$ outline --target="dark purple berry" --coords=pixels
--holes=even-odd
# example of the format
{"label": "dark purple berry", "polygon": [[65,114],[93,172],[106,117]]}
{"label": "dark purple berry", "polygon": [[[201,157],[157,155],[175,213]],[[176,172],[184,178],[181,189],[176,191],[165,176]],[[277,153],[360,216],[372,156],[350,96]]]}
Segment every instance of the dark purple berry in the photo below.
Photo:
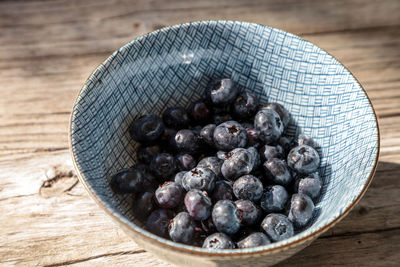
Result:
{"label": "dark purple berry", "polygon": [[184,190],[188,191],[192,189],[198,189],[203,191],[212,192],[212,189],[213,191],[215,185],[216,177],[215,173],[211,170],[207,168],[201,167],[196,167],[189,171],[185,174],[182,181],[182,186],[186,189]]}
{"label": "dark purple berry", "polygon": [[287,136],[281,136],[283,137],[279,138],[278,143],[283,149],[286,155],[288,154],[290,150],[298,145],[296,141],[292,138]]}
{"label": "dark purple berry", "polygon": [[164,131],[164,125],[160,117],[153,114],[143,116],[132,123],[129,130],[132,137],[135,141],[144,143],[154,141],[162,135]]}
{"label": "dark purple berry", "polygon": [[309,174],[314,172],[318,169],[320,162],[320,158],[317,151],[313,148],[307,145],[301,145],[294,148],[289,152],[287,160],[289,167],[301,174]]}
{"label": "dark purple berry", "polygon": [[271,144],[277,141],[280,137],[283,131],[284,127],[280,117],[276,112],[270,109],[261,109],[256,115],[254,121],[254,128],[259,132],[259,136],[261,140],[267,144]]}
{"label": "dark purple berry", "polygon": [[286,190],[283,186],[279,185],[272,185],[274,186],[270,186],[266,187],[260,201],[261,208],[267,213],[278,212],[282,211],[285,207],[288,199],[288,194]]}
{"label": "dark purple berry", "polygon": [[274,183],[282,185],[288,185],[292,180],[292,176],[285,161],[284,161],[280,159],[274,158],[267,161],[263,164],[264,169],[268,178],[272,180]]}
{"label": "dark purple berry", "polygon": [[168,226],[170,221],[174,216],[174,212],[170,210],[164,209],[158,209],[154,211],[153,211],[147,219],[146,226],[147,230],[148,230],[154,234],[155,234],[162,237],[168,237]]}
{"label": "dark purple berry", "polygon": [[200,140],[199,136],[195,134],[192,130],[184,129],[183,130],[179,130],[176,134],[173,139],[174,144],[178,151],[185,153],[192,154],[196,154],[199,152],[200,148]]}
{"label": "dark purple berry", "polygon": [[186,128],[189,126],[190,120],[186,110],[181,107],[170,107],[165,110],[163,114],[163,121],[166,126],[171,128],[178,129]]}
{"label": "dark purple berry", "polygon": [[261,210],[251,201],[249,200],[236,200],[235,203],[239,212],[241,216],[242,222],[241,220],[242,225],[249,226],[256,224],[259,221],[262,214]]}
{"label": "dark purple berry", "polygon": [[265,109],[269,109],[273,110],[279,115],[284,126],[285,129],[288,125],[290,121],[290,114],[281,104],[275,103],[271,103],[266,106],[262,108]]}
{"label": "dark purple berry", "polygon": [[254,176],[252,175],[246,175],[239,178],[234,182],[233,187],[233,191],[235,195],[238,199],[246,199],[252,201],[257,201],[260,199],[263,192],[263,186],[260,180]]}
{"label": "dark purple berry", "polygon": [[132,209],[135,215],[136,216],[141,219],[147,218],[147,217],[156,207],[156,205],[154,201],[154,193],[152,192],[143,192],[137,196],[133,205],[133,209]]}
{"label": "dark purple berry", "polygon": [[229,114],[216,114],[214,115],[212,120],[214,124],[219,125],[223,123],[228,121],[232,121],[233,119],[231,115]]}
{"label": "dark purple berry", "polygon": [[188,212],[194,219],[195,220],[205,220],[210,216],[212,207],[212,203],[210,198],[208,197],[206,192],[205,191],[201,191],[197,189],[193,189],[188,192],[187,192],[185,197],[184,200],[185,205]]}
{"label": "dark purple berry", "polygon": [[210,101],[216,106],[221,106],[225,105],[230,104],[235,100],[239,92],[239,89],[234,83],[231,79],[226,78],[224,79],[216,80],[212,82],[207,91],[207,96]]}
{"label": "dark purple berry", "polygon": [[162,181],[168,180],[169,177],[173,175],[176,169],[176,163],[174,158],[171,154],[165,153],[161,153],[154,157],[150,165],[151,171]]}
{"label": "dark purple berry", "polygon": [[284,152],[283,148],[279,145],[275,146],[265,145],[260,149],[261,158],[265,161],[267,161],[273,158],[284,159]]}
{"label": "dark purple berry", "polygon": [[229,200],[219,200],[214,206],[212,212],[212,217],[214,224],[219,232],[222,232],[230,235],[235,234],[239,230],[241,223],[240,215],[239,211],[236,206],[235,203]]}
{"label": "dark purple berry", "polygon": [[196,102],[196,104],[195,102],[190,111],[190,114],[195,121],[200,123],[208,121],[210,119],[212,112],[210,108],[204,102],[200,101]]}
{"label": "dark purple berry", "polygon": [[240,147],[245,147],[247,143],[247,132],[238,122],[234,121],[227,121],[217,126],[214,131],[213,138],[216,148],[221,150],[228,151]]}
{"label": "dark purple berry", "polygon": [[158,188],[155,193],[155,197],[158,205],[162,208],[169,208],[171,209],[176,207],[181,203],[184,196],[183,188],[178,184],[174,182],[165,182],[164,184],[159,187]]}
{"label": "dark purple berry", "polygon": [[204,248],[213,249],[232,249],[234,248],[234,244],[230,237],[223,233],[214,233],[206,238],[204,242],[202,247]]}
{"label": "dark purple berry", "polygon": [[322,182],[318,174],[319,173],[313,173],[304,178],[298,180],[296,191],[298,193],[307,195],[314,200],[315,200],[319,197],[321,190],[322,186]]}
{"label": "dark purple berry", "polygon": [[186,244],[190,244],[195,233],[195,224],[193,220],[190,215],[186,212],[181,212],[175,216],[170,222],[168,229],[170,238],[175,242],[177,242]]}
{"label": "dark purple berry", "polygon": [[130,193],[139,193],[145,190],[144,186],[145,178],[142,172],[137,168],[129,168],[121,170],[115,174],[111,178],[110,185],[114,192],[119,194]]}
{"label": "dark purple berry", "polygon": [[160,147],[156,145],[154,146],[140,146],[136,152],[137,160],[145,164],[150,164],[151,160],[158,154],[161,152]]}
{"label": "dark purple berry", "polygon": [[199,162],[197,166],[200,167],[207,168],[213,171],[217,177],[218,177],[222,176],[221,172],[221,168],[223,161],[219,159],[216,157],[207,157],[205,158],[204,158]]}
{"label": "dark purple berry", "polygon": [[250,92],[246,91],[240,93],[233,104],[233,111],[234,115],[240,119],[245,119],[250,117],[255,114],[258,108],[258,104],[259,104],[258,100],[254,94]]}
{"label": "dark purple berry", "polygon": [[271,243],[271,242],[268,237],[264,234],[260,232],[254,232],[238,242],[237,243],[237,247],[240,248],[248,248],[261,246],[266,245]]}
{"label": "dark purple berry", "polygon": [[134,166],[133,167],[133,168],[137,168],[143,174],[144,178],[143,186],[147,191],[151,191],[156,189],[159,183],[159,182],[155,176],[153,174],[149,165],[142,164],[138,164]]}
{"label": "dark purple berry", "polygon": [[294,230],[293,225],[289,219],[284,215],[282,214],[272,213],[268,215],[267,215],[263,221],[262,220],[261,226],[264,231],[271,240],[275,242],[285,239],[286,239],[294,235]]}
{"label": "dark purple berry", "polygon": [[212,195],[212,199],[214,202],[214,203],[220,200],[232,200],[234,199],[234,195],[232,185],[231,183],[225,180],[220,180],[216,182]]}
{"label": "dark purple berry", "polygon": [[216,157],[219,159],[224,161],[225,160],[229,158],[230,156],[229,157],[229,152],[222,151],[218,151],[216,154]]}
{"label": "dark purple berry", "polygon": [[200,132],[200,136],[205,143],[210,146],[214,146],[213,136],[216,125],[214,124],[208,124],[202,128]]}
{"label": "dark purple berry", "polygon": [[253,157],[255,156],[250,152],[246,149],[242,148],[237,148],[228,153],[228,159],[227,157],[221,167],[221,172],[223,176],[227,179],[234,180],[239,177],[249,173],[253,170],[255,161]]}
{"label": "dark purple berry", "polygon": [[195,167],[196,165],[196,161],[194,157],[192,155],[188,154],[180,154],[176,156],[176,161],[178,169],[182,171],[187,171]]}
{"label": "dark purple berry", "polygon": [[307,145],[314,148],[314,150],[317,146],[317,144],[315,142],[310,136],[301,134],[298,137],[298,145]]}
{"label": "dark purple berry", "polygon": [[174,177],[174,182],[182,186],[182,183],[183,177],[186,173],[186,171],[182,171],[177,173],[176,173]]}
{"label": "dark purple berry", "polygon": [[292,196],[289,214],[288,217],[295,227],[300,228],[306,226],[312,217],[314,210],[314,205],[312,200],[309,196],[302,194],[294,194]]}

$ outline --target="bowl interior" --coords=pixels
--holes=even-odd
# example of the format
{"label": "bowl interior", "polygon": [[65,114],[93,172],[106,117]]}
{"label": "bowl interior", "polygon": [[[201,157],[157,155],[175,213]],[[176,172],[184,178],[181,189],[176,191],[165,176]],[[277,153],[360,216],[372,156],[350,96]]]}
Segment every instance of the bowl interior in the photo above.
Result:
{"label": "bowl interior", "polygon": [[149,113],[161,114],[165,108],[177,105],[187,107],[202,96],[211,78],[230,77],[242,88],[254,92],[263,103],[276,102],[283,104],[290,112],[297,126],[289,126],[288,133],[292,135],[302,132],[311,136],[319,143],[322,160],[320,170],[324,184],[313,222],[308,229],[289,239],[268,246],[272,247],[287,243],[311,234],[341,215],[360,194],[367,182],[375,164],[378,147],[378,134],[374,113],[366,94],[352,75],[331,56],[316,46],[298,37],[276,29],[250,23],[223,21],[211,21],[186,24],[163,29],[140,38],[119,49],[98,68],[88,80],[78,98],[72,115],[71,134],[72,150],[76,164],[89,189],[103,205],[122,221],[134,229],[163,242],[172,243],[141,229],[141,223],[135,219],[130,208],[132,197],[128,196],[121,197],[114,195],[108,184],[110,176],[121,168],[132,166],[135,162],[135,149],[138,145],[130,139],[128,131],[129,124],[140,116]]}

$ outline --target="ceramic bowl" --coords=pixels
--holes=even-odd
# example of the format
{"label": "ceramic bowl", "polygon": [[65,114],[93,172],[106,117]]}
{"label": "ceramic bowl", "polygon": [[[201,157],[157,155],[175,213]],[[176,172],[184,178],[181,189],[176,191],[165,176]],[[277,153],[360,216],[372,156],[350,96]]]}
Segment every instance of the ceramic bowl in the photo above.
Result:
{"label": "ceramic bowl", "polygon": [[[294,254],[342,219],[358,202],[370,184],[376,167],[379,150],[379,133],[375,113],[366,93],[349,71],[333,57],[315,45],[287,32],[269,27],[250,23],[231,21],[204,21],[168,27],[145,35],[121,47],[100,65],[87,80],[76,101],[71,118],[70,136],[72,157],[80,180],[96,203],[141,246],[164,260],[178,265],[235,266],[263,266],[276,263]],[[194,101],[201,98],[209,81],[219,77],[230,77],[242,88],[252,91],[263,102],[277,102],[283,104],[290,112],[297,127],[289,126],[289,134],[295,135],[301,132],[312,136],[319,144],[322,157],[320,172],[324,181],[321,195],[311,225],[305,230],[289,239],[256,248],[212,251],[197,247],[175,243],[157,236],[143,229],[140,221],[136,219],[130,208],[133,200],[131,196],[119,196],[113,193],[109,185],[110,176],[120,169],[135,164],[135,149],[139,145],[131,140],[128,131],[129,125],[140,116],[149,113],[161,114],[168,107],[179,105],[186,108]]]}

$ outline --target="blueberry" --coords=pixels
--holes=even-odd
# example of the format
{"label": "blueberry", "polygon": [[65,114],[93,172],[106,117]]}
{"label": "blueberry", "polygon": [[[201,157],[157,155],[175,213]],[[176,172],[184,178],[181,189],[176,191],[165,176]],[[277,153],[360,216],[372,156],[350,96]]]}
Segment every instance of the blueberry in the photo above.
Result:
{"label": "blueberry", "polygon": [[174,212],[170,210],[164,209],[158,209],[153,211],[147,219],[146,224],[146,228],[152,233],[162,237],[168,237],[168,226],[170,221],[174,216]]}
{"label": "blueberry", "polygon": [[206,238],[204,242],[202,247],[204,248],[215,249],[232,249],[234,248],[234,244],[230,237],[223,233],[214,233]]}
{"label": "blueberry", "polygon": [[136,216],[141,219],[147,218],[147,217],[156,207],[156,205],[154,201],[154,193],[152,192],[143,192],[137,196],[133,205],[133,209],[132,209],[135,215]]}
{"label": "blueberry", "polygon": [[270,109],[261,109],[256,115],[254,119],[254,128],[259,131],[259,138],[267,144],[271,144],[277,141],[280,137],[283,131],[284,127],[280,117],[276,112]]}
{"label": "blueberry", "polygon": [[110,185],[114,192],[119,194],[130,193],[139,193],[144,191],[145,175],[137,168],[126,168],[128,169],[123,169],[118,172],[111,177]]}
{"label": "blueberry", "polygon": [[224,79],[216,80],[212,82],[207,91],[207,96],[211,101],[214,105],[221,106],[225,105],[230,104],[235,100],[239,92],[239,89],[234,83],[231,79],[226,78]]}
{"label": "blueberry", "polygon": [[239,211],[236,206],[235,203],[229,200],[219,200],[214,206],[212,212],[212,217],[214,224],[219,232],[222,232],[230,235],[234,234],[239,230],[241,223]]}
{"label": "blueberry", "polygon": [[178,206],[182,201],[184,195],[183,188],[178,184],[174,182],[165,182],[164,184],[159,187],[158,188],[155,193],[155,197],[158,205],[162,208],[174,208]]}
{"label": "blueberry", "polygon": [[268,178],[270,178],[274,183],[282,185],[288,185],[292,180],[292,176],[285,161],[284,161],[280,159],[274,158],[267,161],[263,164],[264,169]]}
{"label": "blueberry", "polygon": [[290,221],[292,221],[293,225],[298,228],[301,228],[307,225],[311,218],[313,214],[314,210],[314,206],[313,202],[309,196],[302,194],[293,194],[291,200],[290,209],[288,217]]}
{"label": "blueberry", "polygon": [[248,248],[266,245],[271,243],[271,242],[268,237],[264,234],[260,232],[254,232],[238,242],[237,245],[238,248]]}
{"label": "blueberry", "polygon": [[225,160],[229,158],[230,156],[229,157],[229,152],[222,151],[218,151],[216,154],[216,157],[221,160]]}
{"label": "blueberry", "polygon": [[165,110],[162,117],[163,117],[163,121],[166,126],[171,128],[178,129],[186,128],[189,126],[190,120],[186,110],[181,107],[170,107]]}
{"label": "blueberry", "polygon": [[182,183],[183,177],[186,173],[186,171],[182,171],[177,173],[176,173],[174,177],[174,182],[182,186]]}
{"label": "blueberry", "polygon": [[260,135],[259,131],[254,128],[250,128],[246,129],[246,130],[248,138],[247,146],[259,147],[261,142]]}
{"label": "blueberry", "polygon": [[216,126],[213,136],[214,143],[217,149],[227,151],[240,147],[245,147],[247,143],[247,132],[238,122],[234,121],[228,121]]}
{"label": "blueberry", "polygon": [[213,123],[217,125],[221,125],[220,124],[225,122],[230,121],[233,119],[230,114],[215,114],[212,118]]}
{"label": "blueberry", "polygon": [[260,201],[261,208],[267,213],[278,212],[282,211],[284,209],[288,199],[288,194],[286,190],[283,186],[279,185],[272,185],[274,186],[270,186],[266,187]]}
{"label": "blueberry", "polygon": [[185,205],[188,212],[194,219],[195,220],[205,220],[210,216],[212,207],[212,203],[210,199],[205,191],[201,191],[197,189],[193,189],[188,192],[187,192],[185,197],[184,200]]}
{"label": "blueberry", "polygon": [[239,177],[249,173],[253,170],[254,166],[254,162],[253,155],[247,149],[241,148],[237,148],[228,153],[228,158],[224,162],[221,167],[221,172],[223,176],[227,179],[233,180]]}
{"label": "blueberry", "polygon": [[214,146],[213,134],[216,127],[216,125],[214,124],[208,124],[202,128],[200,132],[200,136],[205,143],[210,146]]}
{"label": "blueberry", "polygon": [[317,151],[313,148],[307,145],[301,145],[294,148],[289,152],[287,160],[289,167],[298,172],[302,174],[309,174],[314,172],[318,169],[320,162],[320,158]]}
{"label": "blueberry", "polygon": [[286,155],[288,154],[290,150],[298,145],[296,141],[292,138],[287,136],[281,136],[283,137],[279,138],[278,143],[283,149]]}
{"label": "blueberry", "polygon": [[152,146],[140,146],[136,152],[137,160],[145,164],[150,164],[151,160],[158,154],[161,152],[160,147],[156,145]]}
{"label": "blueberry", "polygon": [[322,183],[318,173],[313,174],[315,175],[312,174],[304,178],[298,180],[297,191],[298,193],[307,195],[314,200],[316,200],[319,196],[321,191],[322,185]]}
{"label": "blueberry", "polygon": [[204,191],[210,192],[214,189],[216,178],[215,173],[211,170],[207,168],[201,167],[196,167],[189,171],[183,176],[182,185],[185,189],[186,190],[188,191],[192,189],[198,189]]}
{"label": "blueberry", "polygon": [[261,226],[264,231],[271,240],[275,242],[281,240],[286,239],[294,235],[294,230],[293,225],[289,219],[284,215],[282,214],[272,213],[267,215],[263,221],[262,220]]}
{"label": "blueberry", "polygon": [[261,147],[260,152],[261,156],[264,161],[267,161],[273,158],[283,159],[284,157],[284,152],[283,148],[279,145],[274,146],[268,145],[263,145],[265,146]]}
{"label": "blueberry", "polygon": [[216,202],[220,200],[232,200],[234,199],[234,195],[232,185],[231,183],[225,180],[220,180],[216,182],[212,195],[212,199],[215,203]]}
{"label": "blueberry", "polygon": [[260,208],[255,205],[252,201],[248,200],[236,200],[235,203],[239,212],[241,216],[242,222],[241,220],[242,225],[249,226],[256,224],[259,221],[262,214]]}
{"label": "blueberry", "polygon": [[188,154],[183,154],[183,153],[176,156],[176,161],[178,169],[182,171],[187,171],[195,167],[196,165],[196,161],[194,157],[192,155]]}
{"label": "blueberry", "polygon": [[164,132],[160,139],[158,143],[161,147],[167,150],[173,151],[173,152],[177,151],[176,145],[174,141],[174,138],[177,132],[175,129],[171,128],[165,128]]}
{"label": "blueberry", "polygon": [[311,147],[316,148],[317,146],[317,144],[315,142],[310,136],[301,134],[298,137],[298,145],[307,145]]}
{"label": "blueberry", "polygon": [[277,103],[271,103],[262,108],[274,110],[280,117],[285,129],[287,127],[290,121],[290,113],[281,105]]}
{"label": "blueberry", "polygon": [[154,157],[150,165],[150,167],[152,171],[159,179],[163,181],[168,180],[169,177],[175,172],[176,168],[176,163],[174,158],[171,154],[165,153],[161,153]]}
{"label": "blueberry", "polygon": [[202,101],[199,101],[194,103],[190,110],[190,114],[191,116],[196,122],[201,123],[208,121],[210,119],[212,112],[210,108],[208,107],[206,103]]}
{"label": "blueberry", "polygon": [[183,130],[179,130],[176,134],[173,139],[173,141],[178,151],[190,154],[196,154],[199,152],[200,148],[200,140],[199,136],[195,134],[192,130],[184,129]]}
{"label": "blueberry", "polygon": [[235,195],[238,199],[247,199],[251,201],[257,201],[261,198],[263,191],[263,186],[260,180],[254,176],[252,175],[246,175],[239,178],[234,182],[233,187],[233,191]]}
{"label": "blueberry", "polygon": [[246,149],[248,150],[247,151],[251,156],[253,164],[253,169],[251,170],[253,170],[259,167],[261,162],[260,156],[256,148],[254,147],[250,147]]}
{"label": "blueberry", "polygon": [[200,161],[197,166],[207,168],[213,171],[217,177],[218,177],[222,176],[221,172],[221,168],[223,161],[219,159],[216,157],[207,157],[200,160]]}
{"label": "blueberry", "polygon": [[255,114],[258,108],[259,103],[257,97],[252,93],[247,91],[243,91],[245,92],[240,93],[233,104],[233,114],[240,119],[245,119],[250,117]]}
{"label": "blueberry", "polygon": [[170,237],[173,241],[182,243],[186,244],[190,244],[195,233],[195,224],[193,220],[190,215],[186,212],[180,212],[171,220],[168,228]]}
{"label": "blueberry", "polygon": [[144,143],[154,141],[160,137],[163,133],[165,128],[161,118],[153,114],[143,116],[132,123],[129,130],[132,137],[135,141]]}
{"label": "blueberry", "polygon": [[155,190],[157,187],[159,182],[158,181],[151,171],[151,169],[149,166],[149,165],[142,164],[138,164],[132,167],[135,168],[136,168],[143,174],[144,178],[143,187],[148,191]]}

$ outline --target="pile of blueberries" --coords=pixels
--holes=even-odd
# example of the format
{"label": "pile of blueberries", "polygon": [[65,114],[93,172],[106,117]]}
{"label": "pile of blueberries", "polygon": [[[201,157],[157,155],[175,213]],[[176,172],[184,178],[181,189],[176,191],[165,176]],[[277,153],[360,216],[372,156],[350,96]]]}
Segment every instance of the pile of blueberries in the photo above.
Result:
{"label": "pile of blueberries", "polygon": [[256,247],[289,238],[306,227],[313,215],[314,203],[320,195],[322,182],[317,171],[320,161],[315,142],[307,135],[299,135],[296,139],[285,136],[284,132],[291,119],[288,111],[281,104],[273,103],[262,106],[255,95],[247,91],[240,91],[231,79],[220,79],[212,82],[207,89],[205,98],[193,104],[189,110],[179,107],[167,108],[161,117],[152,114],[144,115],[132,123],[129,130],[133,139],[141,144],[137,151],[137,164],[130,168],[121,170],[110,178],[111,188],[118,194],[134,194],[133,211],[136,217],[143,221],[147,230],[157,235],[178,242],[211,249],[223,249]]}

